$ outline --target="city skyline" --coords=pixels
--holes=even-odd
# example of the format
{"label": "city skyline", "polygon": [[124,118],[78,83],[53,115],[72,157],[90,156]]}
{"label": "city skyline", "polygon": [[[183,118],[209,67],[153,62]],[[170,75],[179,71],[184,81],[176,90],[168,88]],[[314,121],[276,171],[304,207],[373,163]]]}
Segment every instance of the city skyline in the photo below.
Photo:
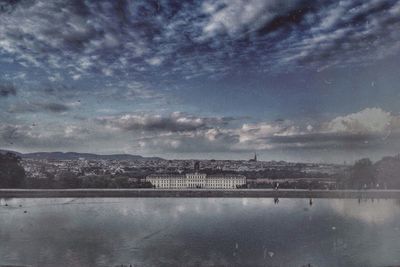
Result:
{"label": "city skyline", "polygon": [[394,155],[400,153],[400,76],[398,72],[400,65],[400,3],[396,1],[316,1],[311,4],[301,0],[285,1],[190,1],[182,3],[178,1],[59,1],[21,0],[0,2],[0,148],[24,152],[47,151],[71,151],[101,154],[125,153],[168,158],[250,159],[255,152],[260,159],[311,162],[341,162],[366,157],[376,160],[386,155]]}

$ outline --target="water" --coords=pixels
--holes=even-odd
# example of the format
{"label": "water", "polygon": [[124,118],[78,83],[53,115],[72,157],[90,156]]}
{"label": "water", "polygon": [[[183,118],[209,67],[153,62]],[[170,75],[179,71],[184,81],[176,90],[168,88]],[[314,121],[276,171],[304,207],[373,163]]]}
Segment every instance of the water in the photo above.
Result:
{"label": "water", "polygon": [[19,199],[1,200],[0,215],[0,265],[45,266],[127,266],[209,266],[309,266],[382,266],[394,266],[400,264],[400,206],[396,200],[369,201],[316,199],[312,203],[307,199],[281,199],[277,202],[272,199],[191,199],[173,198],[143,199],[81,199]]}

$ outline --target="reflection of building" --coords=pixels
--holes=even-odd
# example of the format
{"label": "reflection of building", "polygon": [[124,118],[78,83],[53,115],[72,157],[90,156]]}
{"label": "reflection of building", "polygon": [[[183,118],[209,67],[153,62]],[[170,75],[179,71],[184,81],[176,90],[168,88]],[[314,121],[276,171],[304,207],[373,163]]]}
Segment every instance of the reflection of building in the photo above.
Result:
{"label": "reflection of building", "polygon": [[246,177],[242,175],[229,174],[229,175],[208,175],[201,173],[189,173],[185,175],[178,175],[156,174],[150,175],[146,177],[146,182],[150,182],[154,186],[157,188],[168,188],[175,189],[194,188],[217,189],[231,189],[240,187],[246,184]]}
{"label": "reflection of building", "polygon": [[212,175],[208,175],[203,173],[199,173],[199,164],[197,161],[194,165],[195,173],[188,173],[184,175],[153,174],[146,177],[146,182],[150,182],[154,186],[157,188],[168,188],[175,189],[194,188],[217,189],[232,189],[240,187],[246,184],[246,177],[242,175],[228,174]]}

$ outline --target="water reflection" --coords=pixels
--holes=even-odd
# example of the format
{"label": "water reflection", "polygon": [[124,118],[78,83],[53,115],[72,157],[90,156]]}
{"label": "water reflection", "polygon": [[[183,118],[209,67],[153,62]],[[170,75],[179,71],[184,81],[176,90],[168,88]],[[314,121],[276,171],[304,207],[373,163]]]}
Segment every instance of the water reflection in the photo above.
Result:
{"label": "water reflection", "polygon": [[388,200],[361,202],[357,200],[297,199],[12,199],[0,202],[0,265],[61,266],[138,266],[391,266],[400,264],[400,214],[398,206],[394,201]]}

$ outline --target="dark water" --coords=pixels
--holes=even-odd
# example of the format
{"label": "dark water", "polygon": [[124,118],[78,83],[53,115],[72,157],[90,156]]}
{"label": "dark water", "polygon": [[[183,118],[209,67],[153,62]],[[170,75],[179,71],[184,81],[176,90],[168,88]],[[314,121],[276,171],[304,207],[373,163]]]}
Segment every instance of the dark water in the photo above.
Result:
{"label": "dark water", "polygon": [[55,266],[118,266],[122,264],[136,266],[309,266],[382,266],[400,265],[400,205],[394,200],[369,201],[316,199],[310,207],[309,199],[282,199],[275,205],[273,199],[170,199],[21,199],[1,200],[0,215],[0,265]]}

